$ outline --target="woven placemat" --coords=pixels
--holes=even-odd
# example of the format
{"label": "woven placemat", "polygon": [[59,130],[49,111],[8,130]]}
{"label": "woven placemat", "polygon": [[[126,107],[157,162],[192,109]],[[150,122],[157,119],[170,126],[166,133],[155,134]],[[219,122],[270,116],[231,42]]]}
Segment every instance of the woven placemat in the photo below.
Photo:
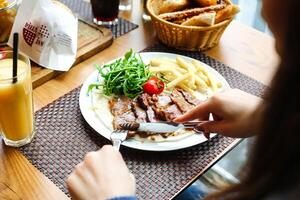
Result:
{"label": "woven placemat", "polygon": [[[93,17],[91,7],[91,3],[90,5],[89,1],[83,0],[59,0],[66,5],[76,14],[81,18],[86,21],[93,23]],[[126,20],[122,18],[117,19],[119,20],[117,25],[109,26],[105,26],[108,28],[110,28],[113,34],[114,38],[116,38],[122,35],[127,33],[132,30],[136,29],[139,26]]]}
{"label": "woven placemat", "polygon": [[[35,113],[35,119],[36,135],[32,143],[21,148],[20,151],[27,157],[29,161],[51,180],[63,191],[68,194],[65,184],[65,179],[71,172],[76,164],[82,161],[87,152],[96,150],[110,142],[92,130],[84,120],[81,114],[78,101],[80,88],[77,88],[45,107]],[[137,187],[137,195],[139,199],[170,199],[215,163],[220,158],[226,154],[239,141],[234,139],[217,136],[209,141],[187,149],[169,152],[145,152],[122,147],[121,150],[128,167],[136,177]],[[226,78],[232,87],[240,88],[253,94],[261,96],[264,86],[260,83],[213,59],[208,57],[201,53],[180,52],[176,51],[176,53],[187,55],[200,60],[212,66]],[[161,45],[156,45],[143,51],[155,51],[174,52],[169,49]]]}

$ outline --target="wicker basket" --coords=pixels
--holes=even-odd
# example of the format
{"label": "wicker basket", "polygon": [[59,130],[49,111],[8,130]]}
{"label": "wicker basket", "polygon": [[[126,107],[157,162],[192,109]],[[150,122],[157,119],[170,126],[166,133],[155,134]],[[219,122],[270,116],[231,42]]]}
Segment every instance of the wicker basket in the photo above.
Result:
{"label": "wicker basket", "polygon": [[206,50],[215,46],[218,44],[223,33],[232,20],[232,18],[221,22],[215,25],[207,27],[185,26],[172,23],[162,19],[158,17],[154,10],[155,6],[156,0],[147,0],[147,8],[149,13],[151,17],[152,23],[156,31],[159,40],[167,46],[182,50],[195,51],[201,51]]}

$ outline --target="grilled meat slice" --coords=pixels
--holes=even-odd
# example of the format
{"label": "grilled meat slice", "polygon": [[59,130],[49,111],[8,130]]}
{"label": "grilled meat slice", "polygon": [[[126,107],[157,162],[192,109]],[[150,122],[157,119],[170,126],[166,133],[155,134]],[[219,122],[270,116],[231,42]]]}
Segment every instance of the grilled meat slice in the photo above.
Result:
{"label": "grilled meat slice", "polygon": [[147,115],[146,111],[142,108],[140,106],[138,102],[137,103],[137,99],[136,99],[132,101],[132,110],[134,113],[136,118],[136,122],[146,122],[147,120]]}
{"label": "grilled meat slice", "polygon": [[183,91],[182,89],[178,89],[178,91],[182,94],[186,101],[192,105],[196,106],[200,104],[201,102],[202,104],[202,101],[198,99],[193,97],[192,95],[187,92]]}
{"label": "grilled meat slice", "polygon": [[147,122],[155,122],[160,121],[156,118],[155,113],[153,109],[149,104],[148,99],[150,99],[151,101],[151,103],[153,103],[149,94],[145,93],[142,94],[137,97],[138,102],[140,106],[140,107],[144,109],[146,113],[146,118]]}
{"label": "grilled meat slice", "polygon": [[194,106],[192,105],[188,102],[187,102],[182,93],[175,89],[174,89],[171,95],[171,98],[172,102],[176,104],[181,111],[183,113],[184,113],[192,109]]}
{"label": "grilled meat slice", "polygon": [[179,109],[176,104],[172,104],[174,105],[171,105],[167,107],[164,110],[160,111],[164,114],[166,122],[167,121],[174,121],[172,120],[179,116],[183,114],[182,113]]}
{"label": "grilled meat slice", "polygon": [[140,95],[137,97],[138,102],[139,102],[141,107],[145,110],[147,110],[147,109],[149,105],[147,97],[150,96],[146,93],[144,93]]}
{"label": "grilled meat slice", "polygon": [[132,100],[126,97],[120,97],[116,99],[110,100],[109,105],[112,113],[114,117],[113,121],[113,125],[115,129],[121,128],[120,124],[126,123],[139,122],[148,122],[167,121],[171,121],[175,118],[181,115],[200,103],[201,101],[194,98],[188,93],[180,89],[176,89],[170,94],[150,95],[146,93],[139,95],[136,99]]}
{"label": "grilled meat slice", "polygon": [[158,118],[161,120],[166,121],[171,121],[178,116],[179,116],[182,114],[178,107],[172,102],[170,95],[164,94],[160,94],[162,95],[153,95],[151,99],[153,103],[151,104],[150,104],[153,109],[154,110],[157,117]]}
{"label": "grilled meat slice", "polygon": [[149,106],[149,107],[146,112],[147,114],[147,122],[156,122],[160,120],[156,117],[156,116],[154,111],[152,107]]}
{"label": "grilled meat slice", "polygon": [[136,121],[136,119],[135,115],[132,111],[132,108],[131,99],[123,96],[122,97],[115,99],[110,100],[109,102],[110,110],[114,117],[113,121],[113,125],[114,129],[121,129],[120,124],[127,123],[131,123]]}
{"label": "grilled meat slice", "polygon": [[170,95],[165,94],[162,94],[158,95],[154,95],[152,96],[152,100],[154,103],[156,107],[161,107],[159,108],[165,107],[172,104],[172,99],[171,101]]}

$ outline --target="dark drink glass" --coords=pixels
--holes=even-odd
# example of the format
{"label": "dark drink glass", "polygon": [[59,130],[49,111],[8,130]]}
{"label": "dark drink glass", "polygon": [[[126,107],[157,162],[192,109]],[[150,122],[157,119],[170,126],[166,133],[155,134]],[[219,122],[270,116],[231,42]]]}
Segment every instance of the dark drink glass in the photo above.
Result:
{"label": "dark drink glass", "polygon": [[92,10],[94,18],[94,23],[95,23],[99,25],[113,25],[117,24],[118,20],[119,4],[119,0],[91,0]]}

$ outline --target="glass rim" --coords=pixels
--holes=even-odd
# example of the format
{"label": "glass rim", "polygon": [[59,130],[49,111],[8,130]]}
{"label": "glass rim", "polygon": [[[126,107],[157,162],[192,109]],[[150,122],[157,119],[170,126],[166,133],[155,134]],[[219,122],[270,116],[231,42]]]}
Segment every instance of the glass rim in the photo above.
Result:
{"label": "glass rim", "polygon": [[12,8],[16,5],[17,5],[18,0],[12,0],[8,6],[1,8],[0,7],[0,12],[8,10]]}
{"label": "glass rim", "polygon": [[[15,76],[9,77],[11,78],[0,79],[0,83],[3,82],[11,81],[12,80],[19,77],[25,73],[27,73],[30,69],[30,61],[29,57],[19,52],[18,55],[21,55],[25,60],[26,66],[27,64],[27,69],[21,73],[19,73]],[[0,55],[3,53],[9,53],[13,54],[13,51],[11,50],[8,50],[4,51],[0,51]],[[1,57],[0,58],[0,60],[4,60]]]}

